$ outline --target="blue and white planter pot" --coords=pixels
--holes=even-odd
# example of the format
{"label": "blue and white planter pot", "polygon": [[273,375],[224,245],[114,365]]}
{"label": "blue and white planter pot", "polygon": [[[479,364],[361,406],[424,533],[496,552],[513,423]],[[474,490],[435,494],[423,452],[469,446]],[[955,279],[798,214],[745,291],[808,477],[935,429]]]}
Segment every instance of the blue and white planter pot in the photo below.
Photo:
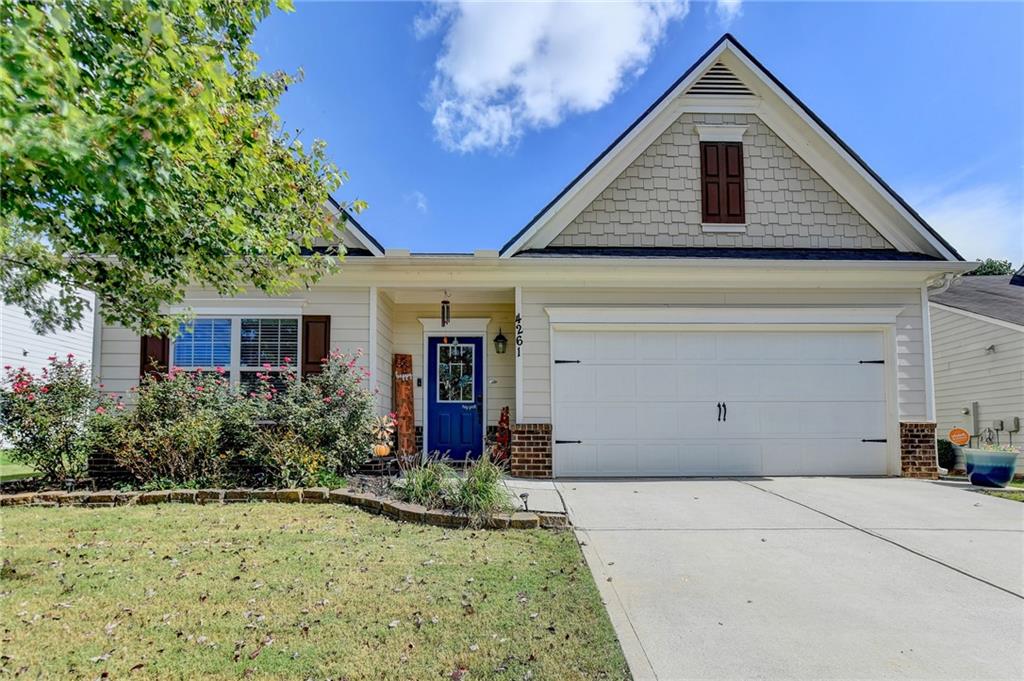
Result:
{"label": "blue and white planter pot", "polygon": [[965,460],[966,471],[971,484],[983,487],[1005,488],[1012,479],[1015,471],[1018,454],[1010,452],[991,451],[968,448],[963,448]]}

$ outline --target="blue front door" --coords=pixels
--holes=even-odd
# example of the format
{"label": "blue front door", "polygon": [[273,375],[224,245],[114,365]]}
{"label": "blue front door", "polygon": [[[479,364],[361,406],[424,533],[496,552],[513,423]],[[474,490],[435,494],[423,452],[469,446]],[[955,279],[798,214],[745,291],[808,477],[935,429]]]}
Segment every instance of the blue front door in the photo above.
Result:
{"label": "blue front door", "polygon": [[428,338],[427,415],[427,453],[437,452],[457,460],[480,457],[483,446],[483,340],[479,337],[432,337]]}

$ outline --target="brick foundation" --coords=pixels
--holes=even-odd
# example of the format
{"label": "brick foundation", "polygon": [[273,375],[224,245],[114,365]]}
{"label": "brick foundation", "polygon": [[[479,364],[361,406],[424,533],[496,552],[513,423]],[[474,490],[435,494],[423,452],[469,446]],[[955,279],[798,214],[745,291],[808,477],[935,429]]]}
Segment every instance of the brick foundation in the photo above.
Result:
{"label": "brick foundation", "polygon": [[935,430],[937,425],[933,422],[900,422],[900,433],[901,473],[904,477],[932,479],[938,479],[937,448]]}
{"label": "brick foundation", "polygon": [[552,424],[514,424],[512,428],[511,455],[511,473],[513,477],[534,478],[552,478]]}

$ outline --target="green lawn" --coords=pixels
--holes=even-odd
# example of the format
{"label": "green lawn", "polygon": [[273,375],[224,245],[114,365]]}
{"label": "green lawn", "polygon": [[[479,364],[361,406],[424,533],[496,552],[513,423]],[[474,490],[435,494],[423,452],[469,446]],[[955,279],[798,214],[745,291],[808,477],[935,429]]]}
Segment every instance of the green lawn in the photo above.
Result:
{"label": "green lawn", "polygon": [[36,472],[32,467],[13,462],[10,457],[10,451],[5,449],[0,449],[0,482],[14,481],[30,477]]}
{"label": "green lawn", "polygon": [[0,548],[5,559],[0,578],[1,674],[95,679],[105,672],[112,678],[209,678],[460,679],[503,679],[628,679],[628,668],[572,532],[450,530],[395,522],[353,509],[330,505],[247,504],[218,506],[167,505],[105,509],[4,508],[0,517]]}
{"label": "green lawn", "polygon": [[1008,488],[1001,490],[989,490],[985,493],[998,497],[1015,501],[1024,502],[1024,480],[1014,480],[1009,483]]}

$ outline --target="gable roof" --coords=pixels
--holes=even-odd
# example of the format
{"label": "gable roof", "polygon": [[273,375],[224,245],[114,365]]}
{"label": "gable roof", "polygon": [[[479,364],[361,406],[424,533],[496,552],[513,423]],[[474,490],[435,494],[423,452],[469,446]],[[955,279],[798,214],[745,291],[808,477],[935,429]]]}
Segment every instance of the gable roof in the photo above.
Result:
{"label": "gable roof", "polygon": [[[576,196],[593,184],[601,172],[614,164],[616,157],[628,153],[639,154],[645,147],[642,140],[650,137],[650,133],[660,133],[678,117],[678,111],[668,111],[669,105],[683,95],[728,95],[742,99],[756,100],[749,88],[722,59],[730,59],[737,67],[745,67],[803,120],[808,127],[830,145],[837,156],[860,173],[869,190],[889,204],[897,217],[902,219],[922,238],[913,243],[905,238],[895,245],[901,250],[930,249],[942,259],[963,261],[961,255],[815,114],[758,61],[731,34],[726,33],[689,68],[646,110],[525,226],[500,249],[500,257],[511,257],[528,247],[544,247],[555,234],[542,244],[530,244],[545,228],[558,227],[555,218],[565,219],[559,214]],[[709,87],[718,84],[726,87],[732,92],[716,92]],[[736,88],[736,80],[744,87]],[[661,129],[650,130],[655,124]]]}
{"label": "gable roof", "polygon": [[1011,285],[1011,275],[991,275],[989,276],[966,276],[957,280],[943,293],[930,295],[930,302],[1019,325],[1024,326],[1024,287]]}
{"label": "gable roof", "polygon": [[[349,255],[369,255],[379,257],[384,256],[384,248],[355,218],[352,214],[330,195],[328,195],[329,207],[336,216],[345,219],[345,233],[351,235],[364,249],[347,248]],[[367,252],[359,252],[363,249]]]}

